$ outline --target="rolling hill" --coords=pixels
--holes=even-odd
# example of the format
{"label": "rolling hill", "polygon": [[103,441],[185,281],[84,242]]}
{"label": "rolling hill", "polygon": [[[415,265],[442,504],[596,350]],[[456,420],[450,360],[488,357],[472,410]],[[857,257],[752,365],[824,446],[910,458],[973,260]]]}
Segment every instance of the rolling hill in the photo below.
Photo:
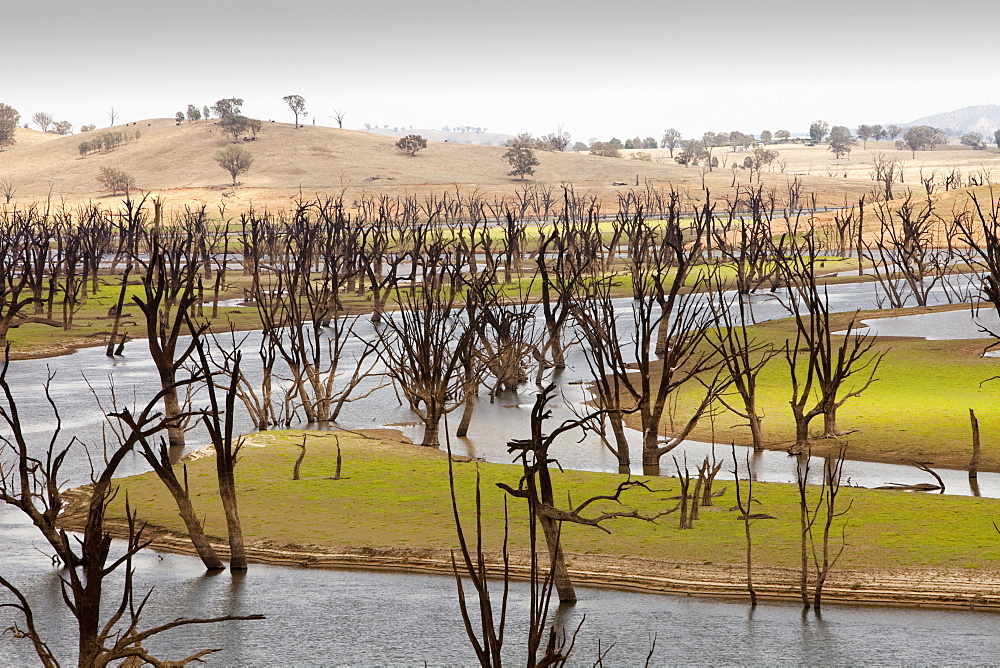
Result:
{"label": "rolling hill", "polygon": [[[110,130],[106,129],[64,137],[19,131],[19,143],[0,153],[0,175],[11,175],[17,183],[19,199],[42,198],[49,193],[72,200],[107,197],[96,178],[101,167],[109,166],[131,173],[139,189],[155,192],[170,201],[189,203],[217,203],[224,193],[235,202],[286,202],[297,194],[334,193],[343,190],[442,191],[456,188],[511,191],[524,183],[508,175],[509,165],[501,159],[506,148],[433,141],[414,157],[395,150],[395,138],[372,133],[306,125],[297,129],[291,124],[269,122],[255,140],[238,142],[253,154],[255,161],[250,171],[240,178],[240,186],[232,188],[229,175],[216,164],[214,154],[233,141],[213,121],[177,124],[172,119],[152,119],[113,127],[131,140],[111,152],[96,152],[82,158],[78,145]],[[579,154],[538,152],[535,179],[549,184],[572,183],[582,189],[614,189],[614,183],[654,182],[664,184],[687,170],[677,164],[613,159]]]}
{"label": "rolling hill", "polygon": [[994,132],[1000,127],[1000,105],[977,105],[924,117],[906,124],[907,126],[926,125],[943,129],[953,136],[958,136],[971,132],[980,132],[988,140],[992,140]]}

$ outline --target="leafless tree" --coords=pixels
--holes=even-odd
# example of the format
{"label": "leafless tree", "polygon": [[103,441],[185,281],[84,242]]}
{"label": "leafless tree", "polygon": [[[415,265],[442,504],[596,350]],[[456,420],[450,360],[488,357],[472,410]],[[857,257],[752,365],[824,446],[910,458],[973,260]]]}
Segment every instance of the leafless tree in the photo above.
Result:
{"label": "leafless tree", "polygon": [[462,372],[469,348],[475,343],[477,327],[462,317],[457,307],[458,291],[446,283],[459,279],[460,268],[447,260],[447,252],[442,242],[434,241],[426,249],[421,269],[422,284],[406,290],[396,286],[394,300],[399,308],[392,318],[384,320],[378,331],[379,341],[378,354],[391,378],[406,398],[410,407],[425,426],[421,446],[438,447],[440,443],[439,428],[442,417],[464,403],[463,389],[467,386]]}
{"label": "leafless tree", "polygon": [[35,301],[35,296],[29,289],[29,277],[28,264],[30,260],[28,249],[28,237],[31,233],[31,228],[26,225],[0,230],[0,346],[6,346],[9,329],[25,308]]}
{"label": "leafless tree", "polygon": [[[4,377],[0,374],[5,403],[0,412],[13,436],[5,442],[5,448],[15,452],[14,462],[0,475],[0,487],[4,501],[22,510],[40,530],[65,566],[61,575],[62,597],[76,621],[79,666],[105,666],[129,657],[139,657],[154,665],[166,665],[142,647],[142,643],[159,633],[182,626],[234,620],[262,619],[261,615],[241,616],[231,615],[208,619],[179,619],[141,631],[138,623],[152,592],[137,600],[134,595],[132,557],[148,545],[126,498],[125,513],[128,524],[127,541],[121,556],[111,557],[112,540],[105,523],[108,508],[116,493],[113,478],[121,464],[140,442],[165,429],[170,420],[156,410],[164,394],[162,389],[141,409],[119,413],[129,417],[130,428],[113,434],[125,437],[103,444],[103,466],[92,469],[87,498],[82,500],[83,527],[80,535],[71,538],[64,529],[56,529],[54,520],[65,505],[59,471],[69,451],[77,442],[75,438],[62,445],[59,412],[49,399],[55,415],[55,426],[44,454],[36,456],[30,452],[14,398]],[[14,595],[18,602],[12,605],[24,614],[26,629],[17,632],[30,639],[43,665],[58,666],[57,661],[36,628],[28,601],[12,582],[0,578],[0,584]],[[108,578],[120,570],[125,575],[118,604],[102,605],[108,590]],[[183,665],[217,650],[203,650],[176,665]]]}
{"label": "leafless tree", "polygon": [[805,610],[810,608],[809,578],[810,561],[814,575],[811,605],[818,615],[821,609],[823,590],[829,574],[843,552],[845,545],[846,521],[840,525],[841,540],[839,547],[832,546],[836,521],[850,511],[852,503],[848,503],[847,507],[838,506],[838,499],[841,489],[842,472],[846,449],[841,446],[835,454],[828,454],[824,459],[821,484],[811,503],[808,483],[811,454],[807,451],[798,456],[797,483],[799,494],[800,518],[800,541],[801,569],[800,592]]}
{"label": "leafless tree", "polygon": [[879,234],[872,244],[866,246],[865,255],[871,265],[879,288],[891,308],[902,308],[912,298],[918,306],[926,306],[931,291],[942,279],[947,269],[948,262],[935,237],[934,229],[938,219],[929,199],[921,207],[914,203],[910,194],[903,202],[891,208],[883,202],[876,202],[875,214],[880,224]]}
{"label": "leafless tree", "polygon": [[337,122],[338,128],[342,129],[342,125],[343,121],[346,116],[346,111],[339,109],[334,109],[334,114],[333,112],[332,118]]}
{"label": "leafless tree", "polygon": [[[508,535],[507,506],[505,498],[504,538],[501,553],[502,565],[492,571],[486,562],[482,536],[482,503],[479,471],[477,467],[474,545],[467,539],[458,506],[455,488],[455,478],[449,444],[449,482],[452,507],[462,559],[458,560],[452,550],[452,568],[456,581],[459,605],[466,633],[482,667],[498,667],[502,665],[502,649],[505,637],[510,576],[510,561],[508,549]],[[539,657],[548,616],[555,570],[550,564],[548,569],[542,568],[537,547],[537,517],[529,512],[529,615],[527,641],[527,666],[563,666],[571,654],[583,621],[581,621],[567,647],[565,633],[557,629],[554,624],[549,628],[548,642]],[[474,629],[474,615],[470,613],[463,575],[471,583],[478,609],[479,630]],[[491,576],[502,574],[502,592],[499,609],[495,609],[490,587]]]}
{"label": "leafless tree", "polygon": [[889,158],[882,153],[878,153],[873,156],[873,163],[871,175],[873,180],[880,184],[880,190],[875,192],[875,199],[883,199],[887,201],[894,198],[894,193],[893,189],[895,185],[903,180],[903,165],[897,158]]}
{"label": "leafless tree", "polygon": [[[200,261],[195,240],[191,235],[154,228],[146,232],[145,239],[148,255],[135,257],[135,261],[141,272],[141,292],[132,298],[144,316],[148,349],[155,365],[164,391],[164,411],[168,418],[181,413],[181,402],[176,390],[177,375],[194,352],[198,336],[185,342],[181,339],[188,331],[188,319],[193,317],[199,298],[198,293]],[[179,421],[172,421],[168,428],[170,447],[184,446],[184,424]],[[199,334],[207,329],[207,322],[198,327]]]}
{"label": "leafless tree", "polygon": [[234,435],[235,404],[238,394],[239,370],[241,358],[238,352],[235,358],[233,372],[220,400],[204,344],[197,327],[188,316],[187,322],[197,353],[201,372],[206,376],[206,386],[210,404],[201,417],[210,437],[215,454],[219,492],[226,518],[230,550],[230,570],[247,570],[247,563],[244,539],[239,514],[235,478],[235,467],[242,440]]}
{"label": "leafless tree", "polygon": [[[607,291],[581,301],[573,315],[588,338],[591,355],[603,354],[605,367],[617,376],[613,392],[626,398],[627,408],[635,407],[642,429],[642,462],[647,475],[657,475],[661,457],[679,445],[708,413],[728,381],[718,371],[720,361],[712,349],[703,345],[708,330],[712,325],[711,309],[693,291],[704,281],[691,271],[703,253],[701,244],[712,212],[699,212],[686,231],[683,226],[676,192],[665,220],[649,223],[641,212],[637,212],[628,231],[628,263],[633,288],[631,340],[620,335],[610,295]],[[682,388],[698,393],[696,408],[680,418],[668,409]],[[664,416],[669,417],[669,437],[661,441],[660,431]],[[594,279],[591,284],[599,287],[607,281]],[[607,402],[613,395],[601,398]]]}
{"label": "leafless tree", "polygon": [[9,204],[13,198],[16,192],[16,182],[13,176],[8,174],[0,176],[0,193],[5,199],[5,203]]}
{"label": "leafless tree", "polygon": [[759,374],[780,351],[770,344],[762,342],[748,332],[747,327],[752,324],[747,301],[743,295],[738,293],[732,299],[728,299],[723,291],[721,282],[715,280],[715,289],[708,299],[718,327],[708,331],[706,342],[715,349],[731,381],[731,386],[736,392],[742,405],[738,406],[724,394],[717,395],[718,401],[735,414],[746,420],[754,450],[762,452],[765,443],[761,424],[763,416],[757,404],[757,379]]}
{"label": "leafless tree", "polygon": [[[299,205],[288,223],[273,231],[281,241],[275,246],[273,256],[262,266],[269,270],[269,280],[255,280],[252,294],[262,322],[267,349],[278,354],[288,369],[293,390],[308,422],[321,422],[336,420],[344,404],[369,395],[372,390],[360,396],[351,396],[371,371],[375,354],[373,346],[363,343],[362,351],[348,366],[351,370],[345,382],[340,379],[346,362],[345,349],[354,338],[353,327],[357,318],[342,314],[339,296],[348,275],[353,276],[357,269],[345,266],[355,247],[352,239],[345,239],[343,221],[326,209],[321,203]],[[265,367],[270,370],[273,366],[265,357]],[[265,219],[258,224],[266,226],[272,224]]]}
{"label": "leafless tree", "polygon": [[53,119],[52,115],[44,112],[37,112],[32,116],[32,121],[37,125],[38,125],[42,132],[48,132],[49,127],[51,127],[53,123]]}
{"label": "leafless tree", "polygon": [[[841,435],[837,427],[836,412],[846,401],[863,393],[876,379],[875,375],[885,352],[874,352],[875,337],[859,329],[857,312],[852,316],[843,332],[835,334],[833,330],[841,328],[832,320],[827,292],[817,284],[814,269],[816,254],[811,235],[807,234],[805,244],[796,244],[780,254],[780,266],[789,286],[786,306],[795,320],[795,337],[786,342],[784,354],[790,373],[792,397],[790,403],[796,423],[796,441],[789,451],[800,452],[807,447],[809,440],[809,426],[813,418],[820,415],[824,417],[824,437],[831,438]],[[852,387],[847,382],[857,375],[862,380]]]}
{"label": "leafless tree", "polygon": [[734,466],[733,472],[736,492],[737,508],[740,514],[740,520],[744,523],[745,546],[745,556],[747,587],[751,600],[751,607],[757,606],[757,594],[753,582],[752,571],[753,555],[752,548],[753,544],[751,530],[753,522],[757,519],[763,519],[762,514],[752,512],[753,504],[756,500],[753,495],[753,475],[751,470],[750,453],[746,455],[747,476],[746,481],[746,496],[742,492],[739,465],[737,458],[735,446],[732,446],[732,455]]}
{"label": "leafless tree", "polygon": [[548,434],[543,432],[544,423],[552,415],[547,406],[553,395],[555,384],[548,384],[536,397],[531,416],[531,438],[511,440],[508,444],[508,450],[522,466],[523,475],[516,489],[504,483],[497,483],[509,496],[527,500],[530,515],[541,525],[550,556],[554,583],[561,602],[572,602],[577,599],[566,566],[560,538],[562,522],[568,522],[596,527],[607,533],[611,532],[601,524],[609,519],[630,517],[652,522],[675,509],[644,517],[636,509],[600,512],[591,518],[583,514],[591,505],[601,501],[620,503],[621,496],[627,489],[640,488],[651,491],[642,481],[628,479],[619,484],[614,494],[591,497],[567,510],[556,507],[549,464],[557,463],[550,457],[549,449],[559,436],[569,431],[581,428],[588,429],[599,416],[599,411],[577,419],[565,421]]}

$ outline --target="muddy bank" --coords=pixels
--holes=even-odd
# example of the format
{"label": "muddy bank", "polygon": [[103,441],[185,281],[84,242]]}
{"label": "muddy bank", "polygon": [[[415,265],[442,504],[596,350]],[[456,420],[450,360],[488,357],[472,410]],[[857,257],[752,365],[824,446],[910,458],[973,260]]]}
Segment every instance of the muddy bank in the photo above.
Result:
{"label": "muddy bank", "polygon": [[[833,569],[824,588],[824,602],[833,603],[1000,611],[1000,572],[972,570],[914,569],[873,571]],[[642,558],[567,553],[568,566],[575,584],[647,593],[748,600],[745,565],[673,562]],[[256,541],[246,545],[248,561],[262,564],[308,568],[385,570],[453,575],[450,551],[427,549],[382,549],[355,547],[332,550],[313,545],[279,544],[272,541]],[[768,601],[799,602],[799,573],[796,569],[771,567],[753,568],[754,586],[760,599]],[[144,535],[158,551],[197,556],[189,538],[147,525]],[[81,492],[73,490],[74,502],[60,522],[67,529],[82,529]],[[528,580],[528,553],[512,552],[510,569],[513,579]],[[127,523],[116,520],[105,523],[111,534],[119,538],[127,537]],[[487,561],[498,575],[503,571],[500,554],[487,554]],[[228,543],[213,537],[213,546],[224,559],[228,558]]]}

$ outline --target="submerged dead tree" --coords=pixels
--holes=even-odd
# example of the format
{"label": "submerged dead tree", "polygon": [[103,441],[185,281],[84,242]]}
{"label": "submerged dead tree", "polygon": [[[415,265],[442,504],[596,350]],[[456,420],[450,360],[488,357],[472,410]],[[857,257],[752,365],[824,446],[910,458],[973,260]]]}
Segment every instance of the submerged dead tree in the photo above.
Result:
{"label": "submerged dead tree", "polygon": [[184,446],[184,420],[179,418],[181,414],[181,400],[177,392],[178,375],[193,354],[198,336],[183,340],[185,334],[202,334],[208,327],[204,321],[193,330],[189,330],[188,321],[197,317],[201,262],[196,237],[179,232],[168,232],[155,228],[147,232],[145,239],[147,256],[135,256],[135,262],[141,272],[141,292],[132,298],[143,314],[148,350],[159,375],[166,417],[170,419],[168,430],[169,446],[176,448]]}
{"label": "submerged dead tree", "polygon": [[[835,536],[835,521],[849,513],[852,501],[846,507],[838,506],[846,448],[842,446],[835,453],[824,456],[821,482],[817,491],[813,485],[812,495],[809,483],[811,454],[807,451],[799,455],[797,474],[800,514],[800,594],[806,611],[812,606],[819,615],[821,609],[824,587],[830,572],[841,556],[846,545],[846,520],[840,523],[840,544],[834,547],[831,543]],[[813,589],[810,597],[810,569],[813,573]]]}
{"label": "submerged dead tree", "polygon": [[464,392],[469,388],[463,369],[477,334],[476,322],[470,322],[458,305],[459,291],[454,287],[460,280],[460,267],[450,262],[443,242],[434,242],[427,255],[421,271],[422,284],[406,289],[396,287],[394,299],[399,309],[391,318],[386,318],[377,332],[379,337],[377,352],[389,376],[407,399],[410,408],[425,426],[421,445],[431,447],[440,446],[440,423],[443,416],[464,404]]}
{"label": "submerged dead tree", "polygon": [[[786,307],[794,318],[795,335],[785,343],[784,352],[791,380],[791,405],[796,427],[796,439],[789,451],[800,452],[807,447],[810,436],[809,426],[813,419],[822,414],[824,421],[823,438],[834,438],[842,435],[837,426],[837,410],[852,397],[860,396],[876,379],[876,373],[886,351],[874,351],[875,337],[860,328],[858,311],[845,322],[831,313],[827,290],[817,284],[815,273],[816,253],[809,234],[805,243],[791,246],[780,258],[781,271],[787,278]],[[848,383],[856,376],[861,379],[853,386]]]}
{"label": "submerged dead tree", "polygon": [[[711,310],[693,290],[707,283],[694,270],[703,249],[700,242],[712,212],[698,214],[688,229],[682,222],[679,206],[675,197],[664,220],[649,223],[639,210],[626,229],[629,241],[629,266],[634,296],[630,304],[631,318],[618,316],[611,287],[620,279],[612,276],[591,279],[573,303],[573,315],[585,342],[601,406],[610,410],[634,410],[641,423],[643,470],[649,475],[658,475],[661,457],[678,446],[710,411],[712,405],[729,380],[719,370],[721,359],[704,341],[713,322]],[[679,417],[673,410],[681,390],[695,393],[694,409]],[[629,461],[624,433],[618,432],[615,449],[622,471]],[[661,439],[662,422],[669,417],[668,436]]]}
{"label": "submerged dead tree", "polygon": [[[31,505],[42,514],[21,508],[42,532],[65,566],[61,573],[62,598],[75,621],[72,633],[76,636],[78,664],[82,668],[104,667],[134,656],[154,665],[168,665],[143,646],[147,640],[168,630],[189,625],[264,618],[259,615],[229,615],[205,619],[179,619],[146,629],[140,629],[140,619],[150,598],[150,592],[137,599],[133,584],[133,556],[149,545],[126,498],[124,511],[128,529],[125,545],[118,555],[112,556],[112,537],[106,523],[108,510],[117,493],[113,480],[122,463],[143,439],[151,439],[168,427],[170,420],[157,410],[165,392],[160,389],[146,405],[133,411],[123,411],[115,416],[128,416],[128,429],[111,431],[115,440],[105,441],[100,448],[103,457],[92,457],[90,461],[103,463],[91,471],[90,482],[81,501],[82,529],[72,537],[63,529],[48,531],[55,514],[65,505],[58,473],[71,447],[85,447],[74,439],[64,446],[58,445],[59,431],[58,410],[54,434],[43,452],[36,456],[19,454],[13,469],[3,469],[2,487],[7,502],[19,507],[17,500],[27,494]],[[0,576],[0,586],[9,591],[17,601],[13,606],[23,614],[25,627],[14,635],[30,639],[43,666],[59,666],[57,660],[36,626],[29,601],[14,583]],[[7,404],[4,416],[15,436],[16,449],[20,451],[25,439],[16,405],[3,380]],[[171,665],[184,665],[218,650],[206,649]]]}
{"label": "submerged dead tree", "polygon": [[630,479],[621,482],[613,494],[594,496],[568,509],[559,508],[555,503],[553,483],[549,466],[558,463],[549,455],[549,449],[559,436],[574,429],[588,429],[600,415],[596,412],[579,419],[565,421],[548,434],[543,432],[544,422],[552,416],[547,406],[553,395],[556,385],[550,384],[539,393],[531,411],[531,438],[513,440],[508,443],[508,451],[515,456],[514,461],[522,465],[523,475],[516,489],[504,483],[496,484],[511,496],[527,500],[530,515],[542,526],[553,573],[552,577],[561,602],[576,602],[576,595],[566,565],[561,540],[561,527],[564,522],[593,526],[605,532],[611,531],[601,524],[609,519],[629,517],[651,522],[673,510],[644,517],[637,510],[607,511],[589,517],[582,514],[593,504],[603,501],[619,504],[622,493],[635,487],[651,491],[644,482]]}

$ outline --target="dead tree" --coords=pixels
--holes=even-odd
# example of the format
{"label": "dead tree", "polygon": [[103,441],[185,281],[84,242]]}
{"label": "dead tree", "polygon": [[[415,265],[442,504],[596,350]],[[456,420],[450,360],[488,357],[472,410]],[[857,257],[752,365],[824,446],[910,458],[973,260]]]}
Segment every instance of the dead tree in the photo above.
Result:
{"label": "dead tree", "polygon": [[[58,446],[59,429],[58,410],[55,431],[42,457],[22,454],[27,447],[16,406],[5,381],[0,379],[8,404],[4,413],[19,451],[15,473],[5,469],[3,477],[4,500],[22,509],[41,531],[65,565],[61,575],[63,599],[76,621],[78,663],[82,667],[105,666],[129,657],[138,657],[156,665],[164,665],[141,646],[144,641],[167,630],[188,625],[264,618],[259,615],[243,616],[231,615],[209,619],[179,619],[145,630],[139,630],[140,617],[149,599],[150,593],[136,601],[132,583],[132,557],[148,545],[126,498],[125,513],[128,524],[128,535],[123,556],[109,559],[113,539],[105,526],[108,508],[116,493],[113,478],[121,464],[143,439],[148,439],[167,428],[170,420],[156,410],[165,393],[162,389],[140,410],[121,413],[128,416],[129,429],[113,432],[119,440],[103,444],[103,467],[91,470],[91,480],[83,506],[83,530],[72,539],[65,530],[48,530],[55,515],[64,505],[59,477],[60,467],[75,439],[65,446]],[[43,665],[58,665],[35,627],[27,599],[9,581],[3,580],[0,584],[13,593],[26,622],[25,636],[30,638]],[[112,600],[103,605],[108,589],[108,577],[120,571],[125,577],[117,605]],[[190,662],[216,650],[203,650],[184,661]],[[23,508],[20,499],[27,499],[33,508]]]}
{"label": "dead tree", "polygon": [[880,234],[873,244],[868,246],[865,254],[872,266],[877,284],[891,308],[903,308],[911,297],[918,306],[926,306],[930,293],[942,278],[947,268],[948,263],[935,243],[933,228],[938,219],[929,200],[919,209],[912,201],[912,197],[908,195],[902,203],[891,209],[884,203],[876,203],[875,214],[880,224]]}
{"label": "dead tree", "polygon": [[968,469],[968,476],[970,481],[978,478],[978,468],[980,464],[981,458],[980,433],[978,420],[973,409],[969,408],[972,437],[972,448],[973,452]]}
{"label": "dead tree", "polygon": [[25,234],[18,234],[14,229],[0,229],[0,347],[6,347],[8,332],[15,320],[25,308],[35,301],[35,296],[30,289],[29,282],[31,274],[28,267],[31,257],[26,246]]}
{"label": "dead tree", "polygon": [[[846,448],[841,446],[835,454],[828,454],[824,459],[821,483],[814,499],[810,502],[809,479],[811,453],[807,451],[799,455],[797,474],[800,514],[800,560],[801,564],[800,591],[804,609],[808,610],[812,606],[819,615],[821,609],[823,590],[830,572],[842,554],[845,547],[846,522],[842,523],[840,529],[841,538],[839,547],[832,546],[836,520],[849,512],[852,502],[842,509],[838,505]],[[813,571],[813,590],[810,597],[809,582],[810,563]]]}
{"label": "dead tree", "polygon": [[[640,212],[628,231],[630,272],[633,288],[631,337],[622,335],[611,294],[614,277],[591,280],[588,290],[574,304],[574,317],[588,344],[588,356],[603,356],[600,364],[591,364],[592,369],[605,369],[616,376],[613,385],[598,380],[596,387],[605,393],[600,399],[609,410],[634,409],[641,423],[643,468],[647,475],[658,475],[661,457],[679,445],[709,412],[713,403],[728,381],[718,370],[721,361],[710,347],[704,345],[707,332],[713,325],[711,311],[693,291],[705,281],[693,273],[694,264],[701,253],[701,243],[710,214],[697,214],[690,230],[683,229],[676,194],[666,219],[655,224],[648,223]],[[698,392],[697,406],[687,415],[677,418],[668,408],[681,389]],[[661,441],[661,425],[665,416],[669,417],[669,437]]]}
{"label": "dead tree", "polygon": [[444,248],[436,242],[430,250],[423,268],[423,285],[407,290],[396,287],[395,301],[399,309],[391,319],[386,319],[378,330],[379,339],[377,352],[389,376],[405,396],[411,409],[425,426],[421,445],[434,448],[440,445],[439,428],[442,417],[464,403],[465,378],[462,367],[476,338],[477,325],[463,317],[457,307],[458,291],[440,284],[446,279],[461,271],[459,267],[445,261]]}
{"label": "dead tree", "polygon": [[589,506],[600,501],[621,503],[620,498],[625,491],[635,488],[649,489],[644,482],[629,479],[619,484],[614,494],[594,496],[566,510],[556,507],[549,465],[558,463],[548,455],[550,447],[560,435],[578,428],[588,429],[600,415],[596,412],[579,419],[565,421],[550,433],[543,433],[544,423],[552,414],[547,407],[556,386],[550,383],[537,395],[531,416],[531,438],[514,440],[508,442],[508,451],[515,456],[514,462],[521,464],[523,475],[516,489],[504,483],[497,483],[508,495],[527,500],[530,516],[536,518],[542,528],[549,554],[555,587],[561,602],[575,602],[576,595],[567,570],[560,537],[562,523],[567,522],[591,526],[610,533],[601,523],[609,519],[629,517],[652,522],[673,510],[645,517],[636,510],[602,512],[592,517],[583,515]]}
{"label": "dead tree", "polygon": [[745,556],[747,587],[752,607],[757,606],[757,594],[753,584],[752,571],[752,539],[751,528],[753,521],[752,505],[755,500],[753,496],[753,476],[750,469],[750,456],[748,451],[746,458],[747,475],[746,484],[746,497],[742,493],[738,463],[735,446],[731,447],[734,466],[733,473],[736,491],[737,509],[740,513],[740,520],[744,523],[745,545]]}
{"label": "dead tree", "polygon": [[[827,291],[817,285],[814,269],[816,253],[809,234],[802,245],[796,244],[780,256],[780,265],[789,285],[786,306],[795,321],[795,337],[785,342],[784,353],[790,375],[792,396],[790,402],[796,426],[795,442],[789,451],[800,452],[808,445],[810,423],[817,416],[824,415],[824,438],[833,438],[841,435],[836,422],[836,410],[852,397],[860,396],[876,379],[875,375],[885,352],[874,352],[875,337],[859,329],[858,314],[853,315],[842,333],[833,334],[838,327],[832,320]],[[852,387],[847,382],[855,376],[860,376],[859,384]]]}
{"label": "dead tree", "polygon": [[247,563],[244,539],[239,515],[235,477],[235,467],[242,440],[234,436],[235,403],[238,394],[239,370],[241,358],[238,352],[234,360],[232,376],[220,402],[204,343],[195,330],[195,326],[189,318],[188,324],[198,355],[200,371],[206,377],[206,388],[210,402],[208,408],[201,413],[202,420],[208,432],[215,454],[220,498],[225,512],[230,550],[230,570],[247,570]]}
{"label": "dead tree", "polygon": [[[505,517],[504,536],[501,552],[502,565],[491,570],[486,561],[482,537],[482,504],[479,472],[477,467],[474,546],[467,538],[458,507],[455,489],[455,479],[449,443],[449,487],[461,558],[457,560],[454,549],[452,553],[452,570],[456,580],[459,605],[465,630],[481,666],[490,668],[502,666],[502,649],[505,636],[510,576],[510,563],[508,547],[508,523],[506,497],[504,508]],[[548,641],[541,656],[539,656],[549,615],[554,568],[543,568],[537,547],[538,518],[529,512],[529,613],[527,643],[527,666],[562,666],[571,655],[582,621],[567,647],[565,632],[557,629],[554,624],[549,628]],[[474,603],[478,609],[479,630],[474,629],[474,616],[470,612],[463,576],[471,583],[475,596]],[[499,609],[495,609],[489,581],[501,574],[502,592]]]}
{"label": "dead tree", "polygon": [[[269,349],[279,355],[291,374],[290,381],[308,423],[335,421],[345,403],[368,396],[374,389],[360,397],[351,397],[361,382],[370,375],[375,358],[373,345],[363,345],[361,354],[347,364],[353,373],[343,374],[346,346],[354,339],[353,328],[357,318],[343,315],[339,296],[348,275],[353,276],[356,270],[344,268],[347,258],[353,255],[353,244],[348,244],[340,235],[343,230],[342,220],[321,206],[300,204],[290,221],[283,226],[278,256],[261,263],[271,271],[270,281],[258,280],[253,294]],[[318,216],[311,215],[314,206],[320,207]]]}
{"label": "dead tree", "polygon": [[[990,302],[1000,311],[1000,203],[991,187],[988,201],[973,192],[969,196],[972,203],[972,211],[960,213],[954,216],[953,227],[959,232],[961,240],[966,246],[965,259],[979,276],[979,290],[982,298]],[[995,339],[999,333],[992,333]]]}
{"label": "dead tree", "polygon": [[873,165],[871,175],[873,180],[879,183],[879,189],[874,194],[876,200],[882,199],[884,201],[892,200],[894,196],[893,188],[897,183],[901,183],[903,179],[903,164],[897,159],[887,157],[881,153],[873,155]]}
{"label": "dead tree", "polygon": [[[711,226],[706,225],[706,232],[710,234],[721,262],[735,270],[735,289],[740,294],[750,294],[774,279],[777,268],[773,258],[770,240],[772,236],[771,221],[775,211],[767,205],[762,187],[748,188],[737,191],[744,196],[730,202],[727,218],[711,217]],[[742,201],[749,210],[749,217],[737,214]]]}
{"label": "dead tree", "polygon": [[[188,319],[195,317],[198,292],[200,263],[196,251],[195,240],[183,234],[166,232],[153,228],[146,237],[147,257],[137,255],[134,262],[141,268],[141,293],[132,297],[144,316],[148,350],[157,370],[164,395],[164,410],[166,417],[172,419],[168,428],[168,439],[170,447],[182,447],[184,443],[184,422],[176,418],[181,414],[181,405],[177,390],[177,375],[193,354],[198,336],[183,344],[182,337],[188,333]],[[207,322],[197,326],[196,332],[203,333],[207,328]]]}
{"label": "dead tree", "polygon": [[814,610],[819,614],[824,586],[830,571],[842,555],[845,545],[844,534],[846,530],[846,522],[842,525],[840,546],[834,550],[830,548],[834,520],[849,512],[852,503],[842,510],[838,510],[837,500],[841,487],[842,472],[845,452],[845,448],[841,447],[836,455],[827,455],[824,459],[821,515],[822,523],[821,547],[818,554],[814,536],[810,535],[816,576],[813,603]]}
{"label": "dead tree", "polygon": [[739,291],[730,301],[725,295],[721,281],[714,281],[714,290],[709,297],[709,304],[718,326],[713,330],[709,330],[706,340],[717,352],[742,405],[738,406],[723,393],[718,396],[719,402],[736,415],[746,420],[754,451],[762,451],[765,444],[762,427],[762,415],[757,405],[757,376],[780,351],[769,344],[761,342],[747,331],[752,316],[748,312],[749,305]]}
{"label": "dead tree", "polygon": [[[156,666],[184,666],[221,650],[205,649],[178,661],[163,661],[143,647],[143,643],[166,631],[187,626],[233,621],[263,620],[263,615],[228,615],[210,618],[181,618],[145,629],[140,629],[140,619],[150,599],[151,591],[140,598],[135,597],[133,557],[150,543],[142,537],[143,530],[126,500],[125,508],[128,530],[123,556],[110,560],[111,535],[104,530],[104,512],[114,493],[104,489],[104,496],[91,497],[85,531],[79,542],[79,565],[65,569],[61,579],[63,600],[76,621],[78,665],[82,668],[103,668],[131,658]],[[29,602],[20,590],[8,580],[0,576],[0,585],[14,595],[18,603],[7,604],[19,610],[25,618],[25,630],[15,628],[15,637],[24,637],[31,641],[43,666],[56,668],[60,665],[36,627]],[[108,578],[119,571],[124,575],[120,594],[101,609],[105,594],[115,593],[108,586]]]}

